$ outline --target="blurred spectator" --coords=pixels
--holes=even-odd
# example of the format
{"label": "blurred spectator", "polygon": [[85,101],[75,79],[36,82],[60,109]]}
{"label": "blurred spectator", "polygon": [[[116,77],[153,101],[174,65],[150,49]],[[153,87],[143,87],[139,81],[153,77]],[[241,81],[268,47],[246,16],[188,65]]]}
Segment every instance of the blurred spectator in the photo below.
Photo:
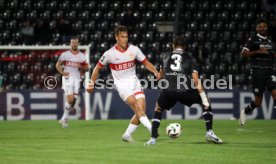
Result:
{"label": "blurred spectator", "polygon": [[262,5],[264,10],[269,11],[271,11],[276,12],[276,1],[274,0],[262,0]]}
{"label": "blurred spectator", "polygon": [[28,45],[29,44],[33,44],[34,38],[34,28],[32,24],[29,20],[28,20],[24,22],[21,31],[23,38],[23,43]]}
{"label": "blurred spectator", "polygon": [[276,42],[276,15],[271,21],[271,23],[268,28],[268,34],[272,37],[272,41],[275,47],[276,45],[275,46]]}
{"label": "blurred spectator", "polygon": [[49,44],[51,40],[52,34],[51,36],[51,31],[48,23],[43,20],[39,19],[38,19],[34,27],[34,33],[35,39],[38,44]]}
{"label": "blurred spectator", "polygon": [[123,17],[120,23],[122,25],[127,27],[130,34],[132,34],[134,31],[134,29],[136,25],[136,18],[135,18],[132,10],[130,8],[125,15]]}
{"label": "blurred spectator", "polygon": [[192,51],[193,51],[193,55],[196,59],[197,61],[200,65],[204,65],[205,63],[203,62],[207,60],[205,59],[207,59],[209,55],[209,51],[208,48],[205,47],[202,41],[201,40]]}
{"label": "blurred spectator", "polygon": [[62,40],[60,40],[62,44],[67,44],[65,43],[69,42],[70,39],[72,34],[72,27],[70,23],[62,17],[60,17],[58,21],[57,27],[57,31],[60,35],[60,39]]}

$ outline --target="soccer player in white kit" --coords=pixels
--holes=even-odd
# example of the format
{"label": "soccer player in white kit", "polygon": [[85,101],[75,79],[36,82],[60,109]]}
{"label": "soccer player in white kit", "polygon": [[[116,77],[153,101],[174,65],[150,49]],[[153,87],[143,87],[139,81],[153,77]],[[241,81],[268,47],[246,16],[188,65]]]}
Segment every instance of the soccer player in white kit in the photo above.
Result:
{"label": "soccer player in white kit", "polygon": [[[145,106],[146,106],[144,93],[139,80],[136,74],[136,61],[141,62],[145,67],[147,69],[155,75],[158,80],[160,79],[160,74],[152,64],[146,58],[139,48],[135,46],[128,43],[128,32],[125,26],[118,25],[115,29],[115,38],[117,42],[114,46],[105,52],[98,62],[92,73],[91,78],[92,82],[96,82],[99,72],[104,66],[104,65],[109,64],[114,79],[114,83],[119,94],[123,101],[125,101],[135,113],[131,120],[129,125],[122,137],[123,141],[128,142],[133,142],[132,134],[137,128],[141,122],[151,133],[151,124],[147,117],[145,113]],[[92,93],[94,89],[94,85],[92,83],[87,89],[88,93]]]}
{"label": "soccer player in white kit", "polygon": [[59,122],[64,128],[68,126],[68,119],[70,110],[72,110],[75,104],[77,96],[79,92],[81,77],[81,76],[84,72],[89,70],[89,68],[85,58],[84,54],[78,50],[79,43],[79,39],[76,37],[72,37],[70,41],[70,43],[71,49],[62,53],[59,58],[56,64],[56,68],[58,71],[62,76],[62,86],[64,90],[66,97],[66,102],[64,106],[64,112],[62,117],[59,121]]}

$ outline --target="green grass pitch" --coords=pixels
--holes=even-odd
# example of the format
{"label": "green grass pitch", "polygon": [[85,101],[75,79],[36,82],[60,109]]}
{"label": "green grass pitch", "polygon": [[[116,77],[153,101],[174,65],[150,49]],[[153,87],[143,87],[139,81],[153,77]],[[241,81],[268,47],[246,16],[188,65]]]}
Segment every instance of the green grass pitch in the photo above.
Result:
{"label": "green grass pitch", "polygon": [[[213,164],[220,163],[227,163],[231,164],[242,163],[249,164],[256,163],[275,163],[276,159],[276,120],[249,120],[244,128],[240,128],[237,121],[214,120],[214,130],[217,135],[225,141],[223,145],[207,144],[205,141],[205,128],[203,120],[163,120],[159,131],[160,136],[156,145],[148,146],[143,145],[149,138],[149,134],[145,128],[141,126],[136,131],[133,136],[136,141],[134,144],[126,143],[121,141],[121,136],[125,130],[128,124],[129,120],[106,120],[108,121],[95,120],[91,121],[70,121],[69,127],[65,129],[61,128],[56,121],[6,121],[0,122],[0,164],[10,163],[31,164],[31,163],[40,164],[59,163],[57,164],[70,163],[90,164],[99,163],[118,163],[120,164],[129,163],[133,164],[138,163],[148,164],[149,163],[165,164],[172,163],[198,163],[203,164],[208,163]],[[171,139],[165,135],[165,127],[171,122],[177,122],[181,124],[183,129],[182,135],[177,139]]]}

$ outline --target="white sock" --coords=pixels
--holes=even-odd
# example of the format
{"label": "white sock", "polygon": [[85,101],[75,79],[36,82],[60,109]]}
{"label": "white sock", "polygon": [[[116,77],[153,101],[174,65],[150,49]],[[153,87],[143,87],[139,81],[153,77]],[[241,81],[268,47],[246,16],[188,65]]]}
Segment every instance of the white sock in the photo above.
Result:
{"label": "white sock", "polygon": [[139,120],[149,131],[151,134],[151,130],[152,126],[148,118],[146,117],[148,116],[143,116],[139,118]]}
{"label": "white sock", "polygon": [[125,135],[130,135],[136,130],[138,126],[134,124],[131,124],[131,122],[125,132]]}
{"label": "white sock", "polygon": [[70,105],[66,102],[63,115],[61,119],[62,120],[68,119],[70,110],[71,109]]}

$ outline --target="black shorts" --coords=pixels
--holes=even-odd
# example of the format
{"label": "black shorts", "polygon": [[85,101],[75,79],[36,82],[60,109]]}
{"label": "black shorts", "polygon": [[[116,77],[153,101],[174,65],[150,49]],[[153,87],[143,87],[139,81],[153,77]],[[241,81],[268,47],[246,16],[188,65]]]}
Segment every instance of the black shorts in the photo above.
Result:
{"label": "black shorts", "polygon": [[161,93],[160,93],[157,101],[159,106],[164,110],[169,110],[178,102],[180,102],[185,105],[190,107],[193,104],[202,104],[202,101],[200,96],[197,90],[193,90],[186,92],[168,91],[162,90]]}
{"label": "black shorts", "polygon": [[276,89],[276,75],[272,68],[261,68],[253,67],[251,71],[252,77],[253,92],[255,96],[262,96],[265,89],[269,89],[267,90],[271,92],[274,89]]}

